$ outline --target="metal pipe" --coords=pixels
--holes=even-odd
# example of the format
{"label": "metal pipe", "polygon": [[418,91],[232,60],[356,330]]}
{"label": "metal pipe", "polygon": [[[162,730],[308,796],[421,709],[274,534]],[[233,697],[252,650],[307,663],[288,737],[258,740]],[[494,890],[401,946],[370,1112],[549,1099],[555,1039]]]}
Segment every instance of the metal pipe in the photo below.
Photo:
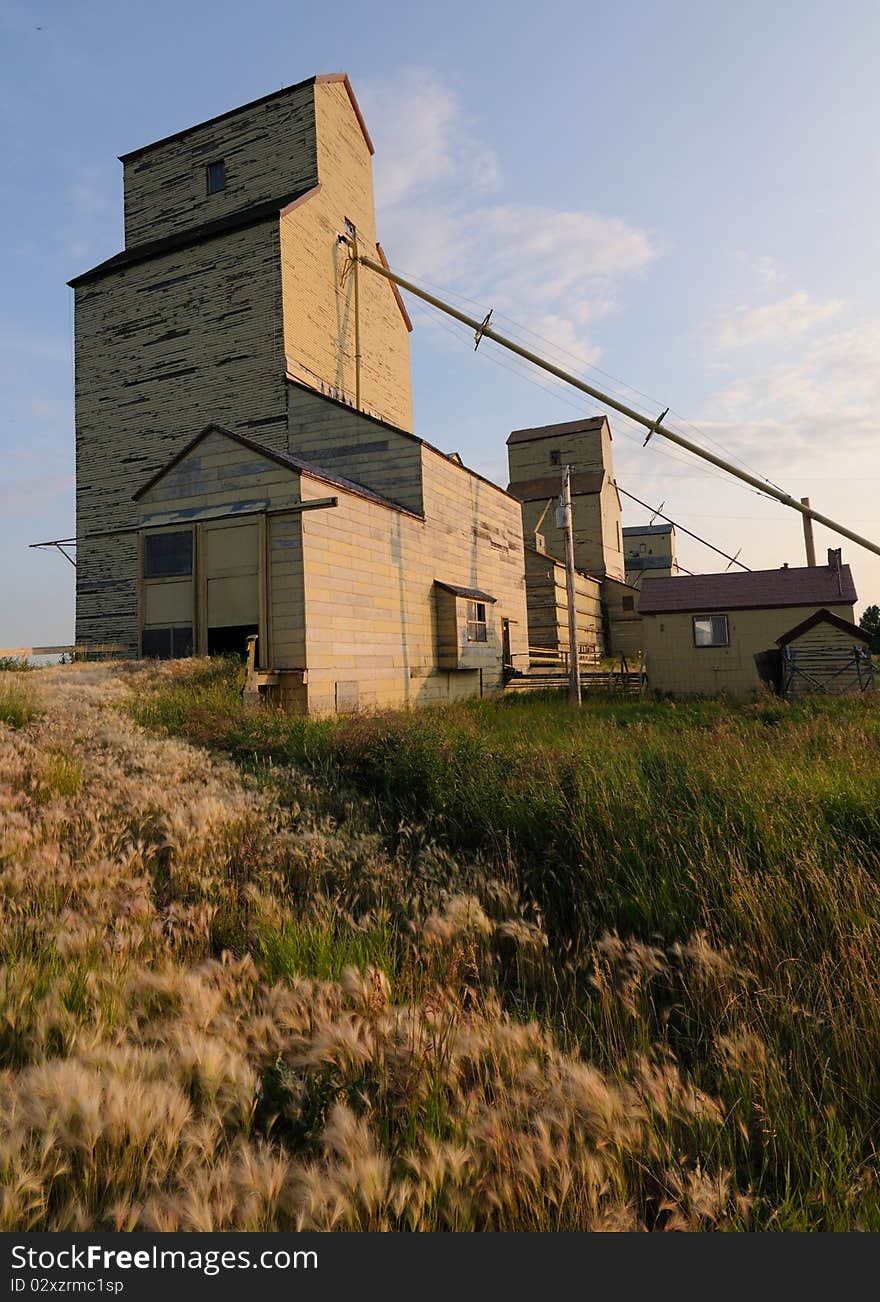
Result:
{"label": "metal pipe", "polygon": [[501,334],[483,322],[473,318],[364,255],[359,253],[356,260],[405,290],[463,323],[482,337],[486,337],[598,401],[645,427],[651,436],[658,435],[748,484],[763,494],[797,511],[806,519],[813,520],[880,557],[880,544],[875,543],[816,511],[766,481],[754,476],[669,429],[659,420],[646,415],[608,395]]}
{"label": "metal pipe", "polygon": [[353,245],[354,281],[353,291],[355,323],[355,404],[358,412],[361,408],[361,345],[360,322],[359,271],[359,261],[357,239],[355,234]]}

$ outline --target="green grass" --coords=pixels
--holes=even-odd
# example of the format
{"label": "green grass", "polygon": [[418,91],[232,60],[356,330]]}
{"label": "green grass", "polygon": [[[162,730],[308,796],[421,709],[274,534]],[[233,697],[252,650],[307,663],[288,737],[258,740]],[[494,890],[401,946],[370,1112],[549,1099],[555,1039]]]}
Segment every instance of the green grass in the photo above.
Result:
{"label": "green grass", "polygon": [[[420,850],[403,844],[416,823],[422,838],[467,863],[474,855],[540,913],[550,938],[547,956],[528,974],[497,960],[488,976],[516,1016],[538,1015],[568,1044],[603,1066],[669,1051],[703,1089],[721,1093],[731,1118],[715,1144],[739,1183],[758,1190],[756,1219],[778,1228],[880,1227],[880,1196],[875,1178],[880,1109],[880,708],[876,697],[735,705],[723,701],[659,702],[590,697],[579,714],[556,697],[474,702],[429,711],[388,713],[317,721],[241,707],[237,674],[227,665],[204,667],[136,703],[140,721],[224,751],[273,782],[290,765],[343,802],[354,792],[368,804],[389,848],[416,869]],[[413,979],[399,931],[361,932],[311,918],[267,938],[262,957],[274,974],[303,970],[331,978],[348,964],[384,966],[396,988]],[[750,1037],[759,1040],[766,1060],[737,1067],[719,1059],[718,1044]],[[596,968],[596,947],[609,932],[633,939],[600,966]]]}
{"label": "green grass", "polygon": [[23,728],[42,713],[34,693],[30,688],[16,679],[0,682],[0,721],[14,728]]}

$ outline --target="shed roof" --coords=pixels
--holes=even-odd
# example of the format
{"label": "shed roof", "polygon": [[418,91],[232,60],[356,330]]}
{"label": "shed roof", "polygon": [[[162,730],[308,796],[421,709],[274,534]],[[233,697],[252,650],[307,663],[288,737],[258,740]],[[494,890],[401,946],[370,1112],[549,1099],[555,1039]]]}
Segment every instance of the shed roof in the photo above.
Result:
{"label": "shed roof", "polygon": [[266,446],[232,429],[215,423],[207,426],[156,473],[133,495],[134,500],[139,500],[172,469],[188,456],[203,439],[212,433],[218,433],[244,446],[269,460],[287,468],[361,497],[398,512],[422,519],[420,515],[381,495],[363,485],[316,466],[296,456]]}
{"label": "shed roof", "polygon": [[479,589],[460,586],[435,579],[435,584],[439,587],[458,597],[476,601],[490,603],[494,604],[497,601],[495,597]]}
{"label": "shed roof", "polygon": [[783,648],[821,623],[826,623],[858,640],[868,644],[872,639],[871,634],[858,626],[836,615],[832,612],[823,608],[813,614],[777,639],[777,646]]}
{"label": "shed roof", "polygon": [[541,427],[528,428],[512,431],[507,440],[508,445],[532,441],[545,438],[557,437],[584,432],[599,428],[608,421],[604,414],[592,417],[586,417],[579,420],[554,424]]}
{"label": "shed roof", "polygon": [[204,223],[152,240],[130,246],[68,281],[69,287],[78,288],[121,268],[146,261],[154,257],[190,247],[235,230],[242,229],[277,218],[319,189],[319,184],[310,184],[292,193],[249,206]]}
{"label": "shed roof", "polygon": [[828,566],[782,568],[770,570],[652,578],[641,590],[639,613],[644,614],[798,606],[854,604],[857,596],[850,567],[844,564],[839,572]]}
{"label": "shed roof", "polygon": [[625,526],[622,531],[624,538],[645,535],[659,535],[674,532],[675,526],[671,523],[665,524],[653,524],[637,526]]}

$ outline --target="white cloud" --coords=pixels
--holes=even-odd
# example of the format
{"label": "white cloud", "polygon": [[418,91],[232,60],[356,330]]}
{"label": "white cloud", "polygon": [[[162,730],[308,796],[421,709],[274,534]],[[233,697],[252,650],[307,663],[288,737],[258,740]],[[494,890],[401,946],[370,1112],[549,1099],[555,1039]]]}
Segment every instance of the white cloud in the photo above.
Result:
{"label": "white cloud", "polygon": [[785,276],[775,259],[768,255],[756,255],[739,249],[735,256],[748,275],[761,287],[767,289],[774,287],[784,280]]}
{"label": "white cloud", "polygon": [[825,331],[805,345],[799,355],[781,362],[772,360],[713,394],[706,405],[707,418],[700,419],[700,426],[740,452],[750,449],[763,451],[762,464],[773,465],[781,472],[793,457],[804,451],[829,463],[846,451],[857,453],[876,445],[876,412],[880,403],[880,371],[876,360],[880,352],[880,320]]}
{"label": "white cloud", "polygon": [[447,183],[481,193],[494,189],[499,179],[498,161],[493,152],[479,143],[470,133],[453,94],[434,72],[426,68],[412,68],[388,82],[367,84],[362,95],[371,132],[377,147],[375,159],[375,182],[377,192],[386,206],[395,205],[414,198]]}
{"label": "white cloud", "polygon": [[838,299],[816,302],[804,291],[799,291],[782,300],[755,307],[740,305],[731,312],[719,315],[707,338],[710,350],[723,352],[759,343],[784,343],[837,316],[843,308],[843,301]]}
{"label": "white cloud", "polygon": [[425,283],[459,287],[469,298],[497,308],[587,363],[596,361],[601,351],[587,328],[614,308],[616,284],[646,267],[656,255],[647,233],[620,218],[589,211],[503,201],[501,167],[493,152],[481,144],[450,88],[430,69],[414,69],[390,82],[365,87],[362,99],[376,145],[375,170],[380,236],[393,266]]}

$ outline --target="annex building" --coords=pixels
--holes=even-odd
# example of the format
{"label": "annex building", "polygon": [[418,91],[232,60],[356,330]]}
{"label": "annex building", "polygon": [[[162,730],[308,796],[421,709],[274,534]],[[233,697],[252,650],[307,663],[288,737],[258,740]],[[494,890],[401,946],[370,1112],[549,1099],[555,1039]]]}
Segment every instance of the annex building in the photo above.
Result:
{"label": "annex building", "polygon": [[862,680],[865,634],[855,627],[853,613],[857,595],[850,567],[840,564],[839,552],[830,551],[827,565],[670,577],[656,577],[642,587],[639,603],[651,691],[673,694],[714,696],[723,692],[739,698],[759,693],[765,685],[794,694],[810,691],[842,691],[873,684],[869,656]]}

